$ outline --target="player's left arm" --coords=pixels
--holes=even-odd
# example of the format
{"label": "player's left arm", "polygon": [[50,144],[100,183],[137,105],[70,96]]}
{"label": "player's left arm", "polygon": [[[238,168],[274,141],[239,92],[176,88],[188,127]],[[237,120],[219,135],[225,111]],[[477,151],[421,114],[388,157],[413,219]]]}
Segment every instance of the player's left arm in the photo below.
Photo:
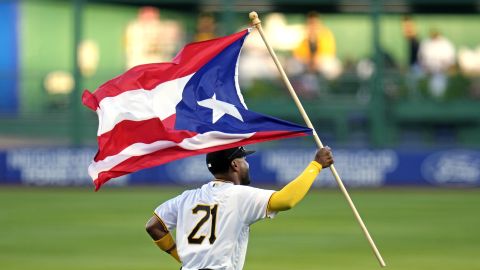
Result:
{"label": "player's left arm", "polygon": [[157,215],[153,215],[149,220],[146,225],[146,230],[157,246],[162,250],[168,253],[179,262],[181,262],[178,254],[175,241],[167,228]]}
{"label": "player's left arm", "polygon": [[303,199],[309,190],[317,176],[322,169],[323,168],[328,167],[334,162],[330,148],[326,147],[317,151],[315,158],[298,177],[289,183],[282,189],[272,194],[268,204],[268,211],[283,211],[291,209]]}

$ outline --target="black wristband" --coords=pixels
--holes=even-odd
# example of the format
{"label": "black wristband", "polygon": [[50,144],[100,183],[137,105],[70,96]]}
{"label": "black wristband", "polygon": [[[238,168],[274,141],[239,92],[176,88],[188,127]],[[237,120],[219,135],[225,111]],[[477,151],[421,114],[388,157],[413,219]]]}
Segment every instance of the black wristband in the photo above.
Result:
{"label": "black wristband", "polygon": [[169,254],[171,254],[171,253],[175,248],[176,250],[176,244],[175,244],[169,249],[165,251]]}

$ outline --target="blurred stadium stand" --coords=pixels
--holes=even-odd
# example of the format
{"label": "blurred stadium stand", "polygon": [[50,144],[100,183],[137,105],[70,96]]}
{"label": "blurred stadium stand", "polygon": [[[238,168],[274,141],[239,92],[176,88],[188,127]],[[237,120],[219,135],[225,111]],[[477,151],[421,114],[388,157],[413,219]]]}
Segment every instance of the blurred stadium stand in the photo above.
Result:
{"label": "blurred stadium stand", "polygon": [[[461,48],[477,49],[480,45],[477,33],[480,22],[478,1],[335,1],[165,1],[131,1],[127,0],[65,1],[56,0],[24,1],[10,0],[2,3],[3,13],[11,15],[2,17],[3,34],[11,44],[3,45],[2,58],[10,60],[2,63],[2,101],[0,105],[0,145],[9,146],[17,144],[95,145],[96,117],[79,104],[81,88],[93,90],[102,83],[125,70],[125,30],[129,22],[135,19],[139,8],[146,5],[159,8],[161,20],[177,21],[183,31],[175,50],[191,40],[195,32],[196,17],[203,12],[210,12],[217,20],[217,35],[228,34],[248,25],[248,11],[256,9],[264,18],[273,12],[282,14],[289,24],[302,24],[306,13],[313,10],[319,12],[321,19],[333,31],[337,46],[337,55],[343,65],[343,72],[333,80],[318,79],[316,87],[319,95],[305,99],[305,105],[320,133],[336,145],[386,147],[409,146],[479,146],[480,142],[479,74],[463,74],[458,64],[449,70],[449,84],[445,96],[439,101],[429,96],[427,78],[419,79],[418,94],[414,99],[410,96],[406,77],[408,69],[407,44],[402,35],[401,22],[403,15],[410,14],[418,26],[421,39],[427,36],[430,27],[435,27],[451,40],[457,51]],[[276,77],[257,79],[243,87],[251,109],[299,122],[301,118]],[[97,54],[91,74],[82,76],[74,61],[76,57],[75,43],[89,41],[91,46],[85,46]],[[370,76],[362,76],[359,63],[369,59],[371,65],[381,67]],[[291,51],[279,49],[279,53],[286,62]],[[296,90],[301,92],[302,80]],[[298,82],[293,75],[292,83]]]}

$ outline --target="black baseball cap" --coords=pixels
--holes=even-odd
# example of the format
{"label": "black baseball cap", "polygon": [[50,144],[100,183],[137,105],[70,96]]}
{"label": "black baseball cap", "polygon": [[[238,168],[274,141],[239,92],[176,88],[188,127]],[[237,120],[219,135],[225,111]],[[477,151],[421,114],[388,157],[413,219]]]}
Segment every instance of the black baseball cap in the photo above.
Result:
{"label": "black baseball cap", "polygon": [[245,150],[243,146],[239,146],[241,147],[236,147],[210,153],[206,154],[206,161],[207,167],[212,174],[223,172],[227,171],[231,161],[237,158],[241,158],[251,154],[256,151],[249,151]]}

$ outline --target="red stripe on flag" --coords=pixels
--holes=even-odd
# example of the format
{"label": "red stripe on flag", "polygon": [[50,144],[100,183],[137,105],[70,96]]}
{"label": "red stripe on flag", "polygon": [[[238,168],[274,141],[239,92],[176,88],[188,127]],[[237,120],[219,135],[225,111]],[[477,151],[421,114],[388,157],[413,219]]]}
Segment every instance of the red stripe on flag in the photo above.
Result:
{"label": "red stripe on flag", "polygon": [[[156,63],[140,65],[133,68],[101,85],[92,95],[89,99],[84,98],[82,101],[84,105],[90,108],[95,104],[98,105],[103,98],[116,96],[127,91],[140,89],[151,90],[161,83],[186,76],[195,72],[212,59],[221,51],[245,35],[248,30],[244,30],[235,34],[207,41],[192,43],[184,47],[170,63]],[[86,97],[85,92],[82,96]]]}
{"label": "red stripe on flag", "polygon": [[267,131],[265,132],[258,132],[249,138],[238,142],[195,150],[186,149],[176,146],[161,150],[142,156],[134,156],[120,163],[109,170],[99,173],[98,178],[94,180],[95,188],[96,191],[106,182],[112,178],[118,177],[130,173],[143,169],[152,167],[164,164],[168,162],[191,156],[208,153],[234,147],[257,143],[275,139],[279,139],[290,138],[310,135],[302,132],[280,131]]}
{"label": "red stripe on flag", "polygon": [[119,123],[110,131],[105,133],[98,137],[99,150],[94,158],[95,163],[106,158],[106,157],[116,155],[126,148],[135,143],[143,143],[148,144],[162,140],[178,143],[187,138],[194,137],[197,133],[184,130],[174,130],[170,128],[172,119],[172,117],[174,122],[175,116],[167,118],[166,123],[158,118],[154,118],[146,120],[140,121],[125,120]]}
{"label": "red stripe on flag", "polygon": [[176,114],[172,114],[172,115],[162,120],[163,125],[167,128],[172,129],[174,129],[174,127],[176,119]]}
{"label": "red stripe on flag", "polygon": [[94,111],[96,111],[98,104],[96,97],[91,93],[87,90],[84,90],[83,94],[82,95],[82,103],[87,107]]}

